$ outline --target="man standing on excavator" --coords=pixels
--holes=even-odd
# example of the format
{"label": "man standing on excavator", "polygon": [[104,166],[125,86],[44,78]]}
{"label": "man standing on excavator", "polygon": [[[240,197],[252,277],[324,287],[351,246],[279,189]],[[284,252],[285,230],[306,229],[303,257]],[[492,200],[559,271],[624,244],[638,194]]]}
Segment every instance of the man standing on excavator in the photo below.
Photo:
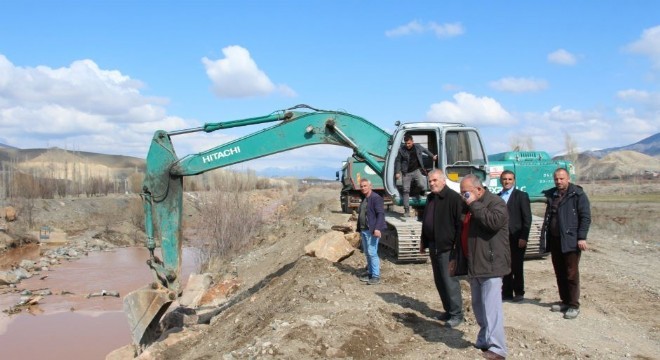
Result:
{"label": "man standing on excavator", "polygon": [[422,173],[423,168],[422,153],[425,153],[432,158],[434,162],[437,161],[437,155],[433,155],[430,151],[418,144],[414,144],[412,135],[406,134],[404,137],[404,142],[398,151],[395,163],[395,171],[397,180],[403,176],[402,185],[403,183],[403,196],[402,201],[404,209],[404,217],[410,217],[409,200],[412,180],[414,180],[417,186],[426,191],[426,182]]}

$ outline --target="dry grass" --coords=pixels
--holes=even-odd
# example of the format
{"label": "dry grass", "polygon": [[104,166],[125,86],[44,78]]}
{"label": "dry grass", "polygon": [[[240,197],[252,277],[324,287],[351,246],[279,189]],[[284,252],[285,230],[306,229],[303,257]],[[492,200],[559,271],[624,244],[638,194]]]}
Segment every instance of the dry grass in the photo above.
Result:
{"label": "dry grass", "polygon": [[198,261],[201,272],[213,272],[219,269],[224,260],[242,249],[252,246],[255,236],[259,231],[263,223],[261,212],[257,206],[248,201],[246,193],[234,192],[211,191],[203,194],[200,203],[200,220],[198,233],[193,245],[201,249]]}

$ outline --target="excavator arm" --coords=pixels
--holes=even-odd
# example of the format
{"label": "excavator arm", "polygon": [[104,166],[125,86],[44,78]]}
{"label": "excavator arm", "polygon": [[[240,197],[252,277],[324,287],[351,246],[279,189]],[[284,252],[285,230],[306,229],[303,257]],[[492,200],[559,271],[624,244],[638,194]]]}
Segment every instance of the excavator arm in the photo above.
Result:
{"label": "excavator arm", "polygon": [[[146,171],[142,194],[146,220],[145,229],[150,257],[147,263],[153,273],[155,281],[149,286],[129,293],[124,299],[124,309],[128,317],[135,345],[142,346],[154,341],[160,319],[171,303],[181,292],[181,270],[183,177],[200,174],[211,170],[301,147],[319,144],[339,145],[353,149],[353,155],[365,160],[382,178],[384,171],[382,163],[386,156],[391,136],[373,124],[362,118],[345,112],[316,110],[305,105],[299,105],[293,108],[258,117],[217,123],[210,123],[198,128],[171,132],[157,131],[154,135],[146,161]],[[172,136],[201,131],[210,132],[222,129],[258,124],[268,122],[280,122],[275,125],[202,152],[178,158],[171,140]],[[157,237],[160,241],[162,260],[155,253]],[[305,108],[312,111],[290,111]]]}

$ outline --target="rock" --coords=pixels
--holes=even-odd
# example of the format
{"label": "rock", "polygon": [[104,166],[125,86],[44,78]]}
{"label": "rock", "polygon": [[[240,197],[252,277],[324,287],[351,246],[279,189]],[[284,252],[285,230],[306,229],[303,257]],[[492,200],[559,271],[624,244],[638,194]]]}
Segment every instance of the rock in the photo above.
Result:
{"label": "rock", "polygon": [[91,293],[86,296],[87,298],[96,297],[110,296],[115,297],[120,297],[120,295],[118,291],[113,291],[101,290],[101,292],[93,293]]}
{"label": "rock", "polygon": [[25,259],[20,262],[19,267],[23,268],[30,271],[31,269],[32,271],[35,267],[35,262],[30,260]]}
{"label": "rock", "polygon": [[361,241],[360,234],[356,232],[352,232],[354,233],[345,234],[344,237],[349,243],[352,246],[358,250],[361,246]]}
{"label": "rock", "polygon": [[161,325],[165,331],[175,328],[182,328],[186,326],[191,326],[197,324],[199,320],[199,316],[196,314],[195,310],[190,308],[184,307],[179,307],[166,314],[161,321]]}
{"label": "rock", "polygon": [[204,293],[200,301],[198,306],[218,306],[226,302],[229,297],[237,292],[240,287],[240,282],[236,279],[227,279],[213,286]]}
{"label": "rock", "polygon": [[339,262],[353,254],[355,249],[344,237],[343,233],[336,231],[332,231],[320,237],[320,238],[305,246],[305,253],[310,256],[327,259],[333,262]]}
{"label": "rock", "polygon": [[309,318],[310,319],[303,320],[303,322],[311,327],[322,327],[330,320],[320,315],[314,315]]}
{"label": "rock", "polygon": [[16,276],[18,277],[19,281],[25,279],[31,278],[33,276],[30,272],[26,270],[21,267],[19,267],[13,271]]}
{"label": "rock", "polygon": [[337,231],[344,232],[342,233],[346,234],[350,233],[354,231],[352,227],[349,225],[333,225],[331,228],[332,230]]}
{"label": "rock", "polygon": [[17,216],[17,214],[15,208],[11,206],[9,206],[4,208],[4,216],[6,221],[11,222],[15,221]]}
{"label": "rock", "polygon": [[111,352],[107,355],[106,354],[105,360],[118,360],[133,359],[136,355],[134,346],[132,345],[126,345],[126,346],[116,349]]}
{"label": "rock", "polygon": [[187,284],[185,288],[179,301],[181,306],[194,308],[198,307],[201,300],[204,294],[209,288],[212,283],[212,278],[210,274],[190,274]]}
{"label": "rock", "polygon": [[0,285],[8,285],[17,283],[19,280],[18,276],[13,272],[11,271],[0,271]]}

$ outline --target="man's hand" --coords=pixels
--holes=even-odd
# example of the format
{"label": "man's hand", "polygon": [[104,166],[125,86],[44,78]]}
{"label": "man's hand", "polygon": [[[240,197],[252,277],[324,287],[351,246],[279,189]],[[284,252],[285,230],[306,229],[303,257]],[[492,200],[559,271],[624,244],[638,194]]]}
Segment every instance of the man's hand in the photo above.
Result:
{"label": "man's hand", "polygon": [[527,240],[521,239],[519,239],[518,245],[519,249],[520,247],[521,249],[526,247],[527,245]]}
{"label": "man's hand", "polygon": [[420,254],[424,254],[426,249],[424,246],[424,245],[423,241],[420,240],[419,250]]}
{"label": "man's hand", "polygon": [[450,276],[454,276],[456,268],[456,260],[450,260],[448,264],[448,268],[449,274]]}
{"label": "man's hand", "polygon": [[437,161],[438,157],[438,155],[434,155],[433,158],[434,161]]}
{"label": "man's hand", "polygon": [[588,248],[586,240],[578,240],[577,245],[579,249],[583,251],[588,250]]}
{"label": "man's hand", "polygon": [[374,236],[379,238],[381,237],[381,233],[380,230],[374,230],[373,234]]}
{"label": "man's hand", "polygon": [[401,177],[401,173],[396,173],[395,175],[396,179],[399,179]]}
{"label": "man's hand", "polygon": [[[472,193],[464,193],[463,196],[463,198],[466,204],[469,205],[475,201],[476,199],[476,198]],[[468,197],[464,197],[466,196],[466,194],[468,195]]]}

